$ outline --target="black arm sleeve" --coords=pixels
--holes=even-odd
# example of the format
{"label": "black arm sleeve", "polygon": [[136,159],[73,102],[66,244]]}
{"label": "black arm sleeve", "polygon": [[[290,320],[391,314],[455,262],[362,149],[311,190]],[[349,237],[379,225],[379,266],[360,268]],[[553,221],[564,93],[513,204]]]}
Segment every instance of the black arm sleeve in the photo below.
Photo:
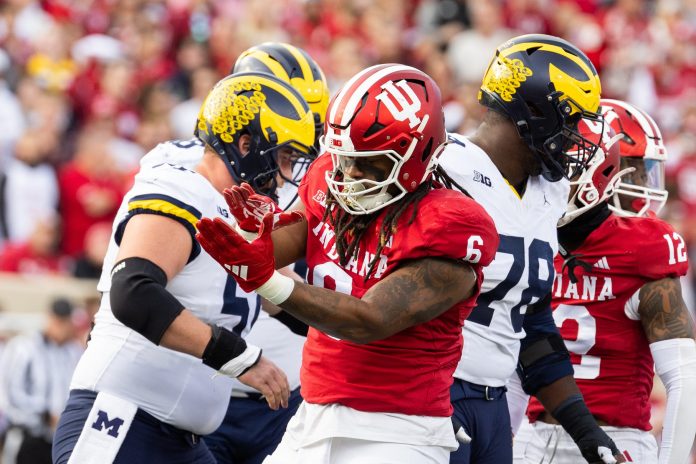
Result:
{"label": "black arm sleeve", "polygon": [[167,329],[185,307],[165,289],[167,278],[165,272],[153,262],[143,258],[131,257],[120,261],[114,265],[111,276],[110,304],[112,312],[117,319],[126,326],[136,331],[155,344],[159,345],[162,337]]}
{"label": "black arm sleeve", "polygon": [[573,369],[568,352],[553,319],[550,303],[550,294],[535,305],[530,305],[524,318],[523,327],[526,333],[525,337],[521,342],[517,371],[522,383],[524,391],[528,394],[533,395],[541,388],[563,377],[573,374]]}

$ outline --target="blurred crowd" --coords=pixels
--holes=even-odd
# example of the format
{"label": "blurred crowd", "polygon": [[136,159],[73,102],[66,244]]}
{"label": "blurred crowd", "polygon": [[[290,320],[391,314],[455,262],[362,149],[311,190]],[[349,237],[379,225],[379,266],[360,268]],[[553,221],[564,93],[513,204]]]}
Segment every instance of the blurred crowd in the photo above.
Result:
{"label": "blurred crowd", "polygon": [[478,86],[496,45],[520,33],[548,33],[566,38],[585,51],[600,71],[604,97],[624,99],[650,112],[660,125],[668,147],[667,183],[671,198],[663,214],[688,241],[692,261],[696,259],[696,0],[273,0],[0,0],[0,271],[28,274],[55,274],[97,279],[110,234],[111,224],[123,194],[128,190],[141,157],[162,140],[191,138],[202,99],[218,79],[227,75],[240,52],[263,41],[285,41],[305,49],[322,67],[333,91],[362,68],[380,62],[399,62],[416,66],[433,76],[443,90],[448,128],[466,134],[478,125],[485,109],[477,103]]}
{"label": "blurred crowd", "polygon": [[379,62],[402,62],[421,68],[437,80],[445,96],[448,128],[464,133],[477,126],[484,110],[476,101],[479,82],[495,46],[519,33],[541,32],[562,36],[578,45],[595,61],[603,80],[605,97],[625,99],[651,112],[661,126],[669,151],[669,183],[672,200],[665,213],[691,244],[696,243],[696,3],[692,0],[282,0],[271,2],[255,0],[4,0],[0,6],[0,270],[23,273],[54,273],[97,278],[109,233],[109,226],[143,154],[165,139],[190,139],[202,98],[217,80],[227,74],[240,52],[263,41],[285,41],[306,49],[323,68],[333,91],[358,70]]}

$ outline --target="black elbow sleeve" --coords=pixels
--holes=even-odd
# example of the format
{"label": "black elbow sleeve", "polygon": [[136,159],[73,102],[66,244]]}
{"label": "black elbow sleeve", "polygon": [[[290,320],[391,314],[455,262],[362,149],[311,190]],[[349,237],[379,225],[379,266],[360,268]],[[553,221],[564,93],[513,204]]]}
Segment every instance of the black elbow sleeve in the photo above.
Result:
{"label": "black elbow sleeve", "polygon": [[155,344],[159,344],[164,333],[176,317],[180,314],[184,307],[178,300],[165,289],[167,278],[165,272],[158,266],[149,260],[137,257],[130,257],[115,263],[111,275],[110,303],[112,312],[117,319],[126,326],[136,331]]}
{"label": "black elbow sleeve", "polygon": [[554,321],[550,305],[550,294],[537,304],[529,307],[524,318],[523,327],[526,333],[525,338],[521,340],[518,368],[518,374],[521,380],[524,391],[532,396],[541,388],[548,385],[561,378],[573,374],[573,370],[569,355]]}

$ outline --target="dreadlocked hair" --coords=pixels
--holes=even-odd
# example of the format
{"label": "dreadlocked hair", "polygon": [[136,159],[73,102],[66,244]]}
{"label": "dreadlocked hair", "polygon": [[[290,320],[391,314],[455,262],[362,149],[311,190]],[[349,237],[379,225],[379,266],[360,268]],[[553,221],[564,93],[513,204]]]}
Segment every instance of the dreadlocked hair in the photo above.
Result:
{"label": "dreadlocked hair", "polygon": [[[346,266],[351,258],[357,259],[359,251],[359,244],[366,231],[372,223],[381,214],[381,210],[368,215],[352,215],[341,208],[331,194],[327,192],[326,208],[322,221],[328,221],[335,232],[335,239],[336,251],[339,257],[339,262],[342,266]],[[407,224],[412,224],[416,216],[418,204],[433,187],[433,180],[428,180],[420,185],[416,190],[404,196],[402,200],[388,207],[380,229],[377,249],[373,258],[369,264],[364,281],[369,279],[378,263],[383,249],[389,239],[396,231],[398,221],[411,204],[415,206]]]}
{"label": "dreadlocked hair", "polygon": [[443,166],[438,165],[434,172],[434,176],[437,182],[438,182],[448,189],[454,190],[454,189],[458,190],[463,193],[469,197],[472,197],[466,190],[466,189],[459,184],[453,179],[449,175],[442,167]]}
{"label": "dreadlocked hair", "polygon": [[[326,207],[322,221],[328,221],[335,232],[335,239],[336,251],[339,257],[339,262],[342,266],[346,266],[351,258],[358,259],[359,244],[365,232],[382,211],[378,211],[368,215],[352,215],[341,208],[331,193],[327,191]],[[415,190],[409,193],[399,202],[388,207],[380,229],[377,249],[373,258],[369,264],[364,281],[369,279],[380,259],[383,248],[397,229],[398,222],[404,212],[413,204],[413,209],[407,224],[411,224],[415,220],[420,202],[437,182],[449,189],[454,187],[468,195],[464,188],[455,182],[439,165],[434,172],[434,177],[424,182]]]}

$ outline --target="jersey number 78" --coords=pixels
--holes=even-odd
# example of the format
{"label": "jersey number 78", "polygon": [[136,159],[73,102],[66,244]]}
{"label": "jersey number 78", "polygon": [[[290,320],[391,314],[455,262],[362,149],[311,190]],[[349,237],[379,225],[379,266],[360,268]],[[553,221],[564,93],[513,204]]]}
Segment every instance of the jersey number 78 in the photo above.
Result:
{"label": "jersey number 78", "polygon": [[[529,263],[525,259],[525,246],[523,237],[501,235],[497,253],[509,254],[513,257],[513,261],[506,277],[494,288],[479,295],[475,306],[467,320],[486,326],[490,326],[494,313],[493,302],[503,300],[506,296],[520,281],[524,273],[525,266],[528,265],[528,285],[522,292],[520,299],[511,309],[511,321],[514,332],[520,332],[522,328],[523,315],[521,309],[531,303],[533,298],[543,298],[551,289],[554,275],[553,260],[553,251],[549,243],[538,239],[533,239],[528,248]],[[539,265],[547,265],[546,279],[540,278]]]}

